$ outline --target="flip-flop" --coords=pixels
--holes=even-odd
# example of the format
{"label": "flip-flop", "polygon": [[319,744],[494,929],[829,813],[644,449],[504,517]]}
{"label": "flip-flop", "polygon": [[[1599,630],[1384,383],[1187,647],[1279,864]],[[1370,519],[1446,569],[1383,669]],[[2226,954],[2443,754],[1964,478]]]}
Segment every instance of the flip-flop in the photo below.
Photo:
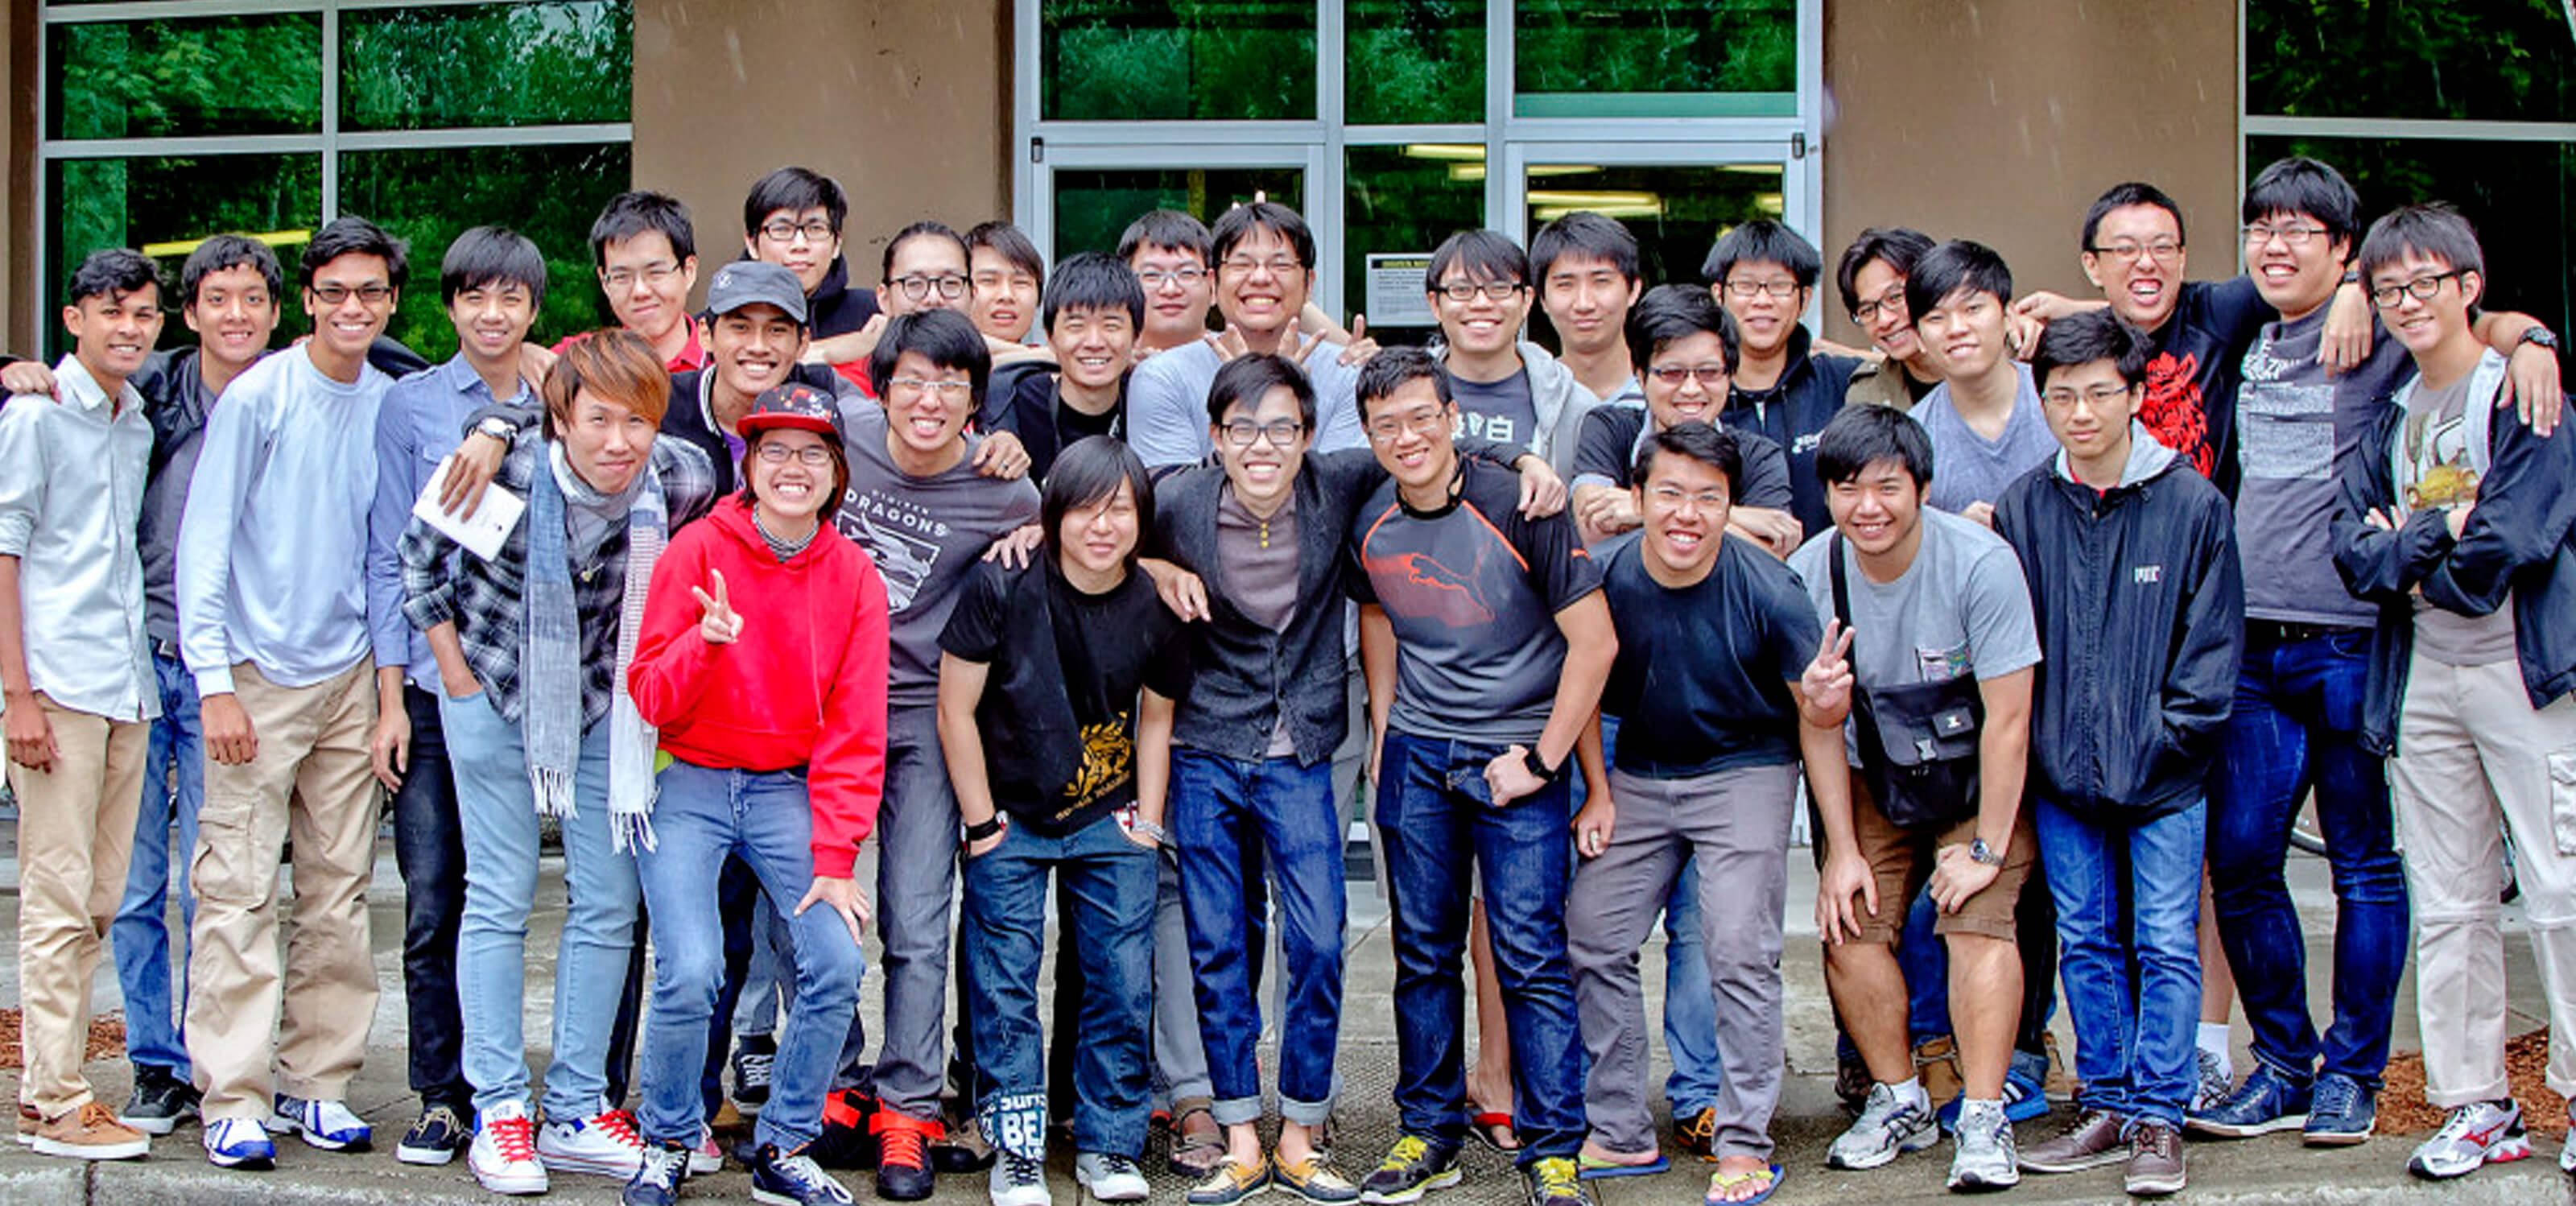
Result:
{"label": "flip-flop", "polygon": [[[1514,1128],[1512,1115],[1506,1112],[1484,1111],[1471,1113],[1470,1136],[1490,1150],[1506,1155],[1519,1153],[1523,1145]],[[1506,1144],[1502,1138],[1509,1138]]]}
{"label": "flip-flop", "polygon": [[1658,1150],[1650,1162],[1635,1164],[1623,1163],[1583,1154],[1578,1155],[1578,1178],[1586,1180],[1648,1176],[1667,1172],[1671,1167],[1669,1159]]}
{"label": "flip-flop", "polygon": [[[1709,1194],[1704,1197],[1704,1206],[1751,1206],[1769,1199],[1785,1178],[1785,1170],[1776,1163],[1761,1171],[1746,1173],[1711,1173]],[[1764,1182],[1764,1188],[1752,1197],[1732,1201],[1717,1196],[1719,1191],[1752,1181]]]}

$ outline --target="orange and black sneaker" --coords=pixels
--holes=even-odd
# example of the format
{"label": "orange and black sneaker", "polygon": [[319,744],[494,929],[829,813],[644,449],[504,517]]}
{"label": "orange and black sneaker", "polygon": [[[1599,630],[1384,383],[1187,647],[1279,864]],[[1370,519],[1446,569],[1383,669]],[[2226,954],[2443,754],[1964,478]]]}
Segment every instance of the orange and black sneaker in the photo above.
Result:
{"label": "orange and black sneaker", "polygon": [[888,1109],[877,1110],[868,1125],[876,1141],[875,1193],[880,1198],[897,1201],[920,1201],[932,1196],[936,1177],[929,1163],[928,1146],[944,1138],[944,1127],[936,1120],[917,1119]]}
{"label": "orange and black sneaker", "polygon": [[872,1167],[877,1161],[878,1142],[871,1132],[871,1119],[878,1109],[875,1099],[853,1087],[828,1094],[824,1105],[822,1129],[816,1138],[803,1152],[825,1169],[853,1170]]}
{"label": "orange and black sneaker", "polygon": [[1696,1113],[1676,1121],[1675,1132],[1680,1146],[1687,1152],[1704,1161],[1714,1162],[1719,1158],[1715,1149],[1716,1133],[1716,1110],[1712,1107],[1705,1107]]}

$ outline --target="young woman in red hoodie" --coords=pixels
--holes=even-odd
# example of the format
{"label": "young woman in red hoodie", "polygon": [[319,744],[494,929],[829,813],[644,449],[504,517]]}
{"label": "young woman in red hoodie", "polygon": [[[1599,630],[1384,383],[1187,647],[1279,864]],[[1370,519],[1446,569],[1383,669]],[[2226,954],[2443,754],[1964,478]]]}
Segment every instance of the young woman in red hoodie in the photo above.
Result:
{"label": "young woman in red hoodie", "polygon": [[850,1201],[803,1150],[820,1132],[824,1094],[858,996],[865,903],[852,878],[852,863],[875,818],[884,767],[889,613],[886,589],[869,558],[820,517],[845,490],[848,472],[834,402],[809,386],[791,383],[763,393],[737,427],[748,442],[741,467],[745,490],[678,534],[653,574],[630,679],[631,696],[669,759],[638,860],[657,958],[642,1065],[640,1127],[649,1152],[622,1199],[631,1206],[669,1206],[703,1123],[700,1084],[709,1022],[723,975],[723,940],[717,905],[717,874],[730,853],[743,858],[792,932],[797,986],[755,1138],[754,1187],[764,1201]]}

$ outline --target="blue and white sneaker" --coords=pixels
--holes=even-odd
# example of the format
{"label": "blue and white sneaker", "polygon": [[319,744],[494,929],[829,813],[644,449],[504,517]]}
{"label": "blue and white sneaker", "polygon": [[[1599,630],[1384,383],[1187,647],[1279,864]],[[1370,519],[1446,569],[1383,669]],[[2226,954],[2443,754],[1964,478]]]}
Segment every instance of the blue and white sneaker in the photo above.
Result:
{"label": "blue and white sneaker", "polygon": [[782,1153],[773,1145],[763,1143],[750,1163],[753,1201],[774,1206],[853,1206],[855,1200],[849,1191],[800,1150],[794,1153]]}
{"label": "blue and white sneaker", "polygon": [[2187,1129],[2196,1134],[2228,1138],[2246,1138],[2286,1130],[2301,1130],[2307,1122],[2313,1094],[2311,1085],[2297,1084],[2267,1064],[2259,1063],[2230,1097],[2209,1108],[2189,1111],[2186,1120]]}
{"label": "blue and white sneaker", "polygon": [[371,1148],[371,1128],[340,1100],[304,1099],[279,1093],[267,1130],[280,1134],[300,1134],[309,1146],[326,1151],[365,1152]]}
{"label": "blue and white sneaker", "polygon": [[2340,1073],[2327,1072],[2319,1075],[2314,1085],[2303,1131],[2304,1143],[2309,1146],[2347,1146],[2365,1142],[2375,1129],[2376,1091]]}
{"label": "blue and white sneaker", "polygon": [[219,1168],[263,1171],[275,1167],[276,1149],[266,1130],[256,1121],[236,1117],[206,1120],[203,1131],[203,1145],[210,1163]]}
{"label": "blue and white sneaker", "polygon": [[[2051,1108],[2043,1090],[2047,1061],[2045,1054],[2034,1055],[2017,1051],[2012,1056],[2003,1087],[2002,1098],[2006,1118],[2013,1123],[2029,1122],[2045,1116]],[[1963,1093],[1953,1097],[1938,1109],[1937,1117],[1941,1132],[1956,1136],[1957,1122],[1964,1097]]]}

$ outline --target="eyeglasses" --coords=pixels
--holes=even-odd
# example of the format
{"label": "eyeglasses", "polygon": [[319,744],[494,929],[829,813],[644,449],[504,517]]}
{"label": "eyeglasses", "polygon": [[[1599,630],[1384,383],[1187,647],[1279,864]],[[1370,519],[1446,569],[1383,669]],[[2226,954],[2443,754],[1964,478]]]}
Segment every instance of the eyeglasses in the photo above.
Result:
{"label": "eyeglasses", "polygon": [[945,299],[953,300],[964,297],[970,283],[966,277],[954,274],[927,275],[917,274],[896,278],[893,282],[908,300],[919,301],[926,299],[934,289]]}
{"label": "eyeglasses", "polygon": [[668,261],[643,266],[640,270],[618,269],[601,272],[601,280],[611,290],[624,291],[632,288],[639,280],[648,285],[659,285],[681,269],[677,263]]}
{"label": "eyeglasses", "polygon": [[2103,411],[2123,403],[2132,393],[2128,386],[2098,385],[2080,392],[2070,389],[2053,389],[2043,393],[2042,399],[2046,406],[2061,408],[2072,407],[2080,401],[2088,410]]}
{"label": "eyeglasses", "polygon": [[2317,238],[2328,233],[2324,227],[2293,225],[2276,227],[2257,223],[2242,227],[2242,233],[2245,245],[2250,248],[2262,247],[2277,237],[2284,246],[2294,249],[2304,248]]}
{"label": "eyeglasses", "polygon": [[1699,509],[1713,509],[1725,507],[1730,501],[1725,491],[1709,490],[1694,492],[1686,492],[1675,486],[1665,485],[1652,488],[1647,493],[1661,505],[1667,507],[1677,507],[1686,499]]}
{"label": "eyeglasses", "polygon": [[2095,254],[2105,254],[2133,263],[2147,257],[2159,263],[2171,262],[2181,254],[2183,246],[2179,240],[2157,239],[2145,244],[2125,240],[2108,246],[2099,246],[2088,249]]}
{"label": "eyeglasses", "polygon": [[1759,296],[1767,296],[1776,301],[1787,301],[1794,297],[1800,287],[1794,279],[1778,278],[1765,281],[1743,280],[1729,280],[1722,286],[1728,296],[1739,301],[1749,301]]}
{"label": "eyeglasses", "polygon": [[2439,294],[2443,282],[2464,275],[2464,269],[2417,277],[2399,284],[2372,288],[2370,292],[2371,301],[2380,309],[2395,310],[2402,304],[2404,296],[2409,295],[2421,301],[2429,301]]}
{"label": "eyeglasses", "polygon": [[792,448],[782,443],[771,442],[762,444],[758,450],[758,458],[765,463],[775,465],[785,464],[792,458],[809,467],[823,467],[831,461],[831,451],[823,444],[810,444]]}
{"label": "eyeglasses", "polygon": [[1855,322],[1864,326],[1874,326],[1882,315],[1901,322],[1907,315],[1903,281],[1891,286],[1877,298],[1862,301],[1852,307],[1851,314]]}
{"label": "eyeglasses", "polygon": [[963,380],[932,380],[915,377],[895,377],[888,382],[890,386],[913,391],[932,391],[949,400],[961,399],[971,391],[971,383]]}
{"label": "eyeglasses", "polygon": [[1449,426],[1451,420],[1445,409],[1420,411],[1408,416],[1381,416],[1367,424],[1367,434],[1372,441],[1378,443],[1391,443],[1408,432],[1426,437],[1436,434]]}
{"label": "eyeglasses", "polygon": [[1498,303],[1510,300],[1529,288],[1525,283],[1512,281],[1492,280],[1480,283],[1467,281],[1450,281],[1437,286],[1435,291],[1456,303],[1469,303],[1479,296]]}
{"label": "eyeglasses", "polygon": [[1237,420],[1226,423],[1220,429],[1230,445],[1239,448],[1249,447],[1259,438],[1266,438],[1274,448],[1286,448],[1304,429],[1303,423],[1293,420],[1280,419],[1264,424],[1255,423],[1247,420]]}
{"label": "eyeglasses", "polygon": [[1141,285],[1148,292],[1158,291],[1168,282],[1186,288],[1193,287],[1206,278],[1207,274],[1202,268],[1186,267],[1167,271],[1158,269],[1140,269],[1136,274]]}
{"label": "eyeglasses", "polygon": [[1645,371],[1661,385],[1676,389],[1695,378],[1704,390],[1714,392],[1728,387],[1730,373],[1726,367],[1714,365],[1696,366],[1654,366]]}
{"label": "eyeglasses", "polygon": [[1265,269],[1274,277],[1285,277],[1300,271],[1303,265],[1298,261],[1285,255],[1264,260],[1259,260],[1248,257],[1229,257],[1220,263],[1221,270],[1247,276],[1257,270]]}
{"label": "eyeglasses", "polygon": [[353,294],[366,304],[372,305],[382,304],[391,298],[395,291],[392,286],[381,283],[372,283],[354,288],[336,283],[309,285],[310,290],[319,301],[328,306],[337,306],[347,301]]}
{"label": "eyeglasses", "polygon": [[816,219],[798,223],[781,218],[764,223],[760,228],[761,235],[770,242],[782,245],[792,244],[800,234],[810,242],[818,244],[827,242],[834,237],[833,227],[827,220]]}

